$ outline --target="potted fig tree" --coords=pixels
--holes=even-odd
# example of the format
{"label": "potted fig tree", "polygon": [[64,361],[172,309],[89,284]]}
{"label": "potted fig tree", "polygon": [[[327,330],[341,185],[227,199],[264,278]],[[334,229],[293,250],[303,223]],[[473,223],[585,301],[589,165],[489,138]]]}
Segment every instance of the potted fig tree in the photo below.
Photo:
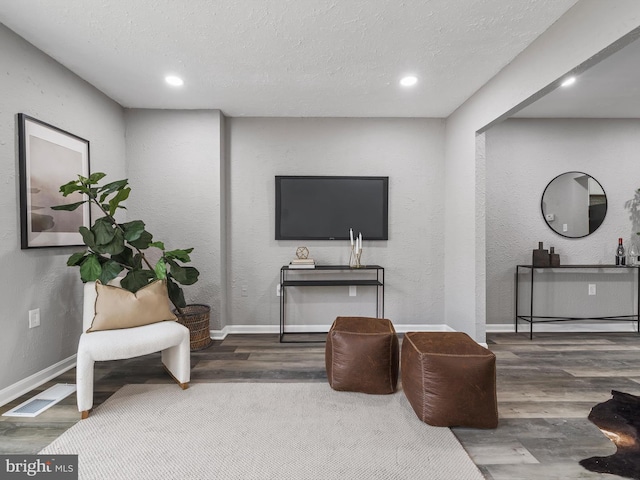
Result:
{"label": "potted fig tree", "polygon": [[[74,211],[86,202],[96,206],[104,215],[95,220],[90,228],[81,225],[79,230],[87,249],[71,254],[66,265],[79,267],[81,279],[85,282],[98,280],[104,284],[125,273],[120,282],[121,287],[134,293],[156,279],[166,280],[169,299],[173,303],[178,321],[190,328],[191,336],[191,349],[196,350],[210,345],[209,322],[209,306],[197,304],[187,305],[181,285],[191,285],[197,282],[200,273],[195,267],[183,265],[192,261],[190,255],[194,248],[167,250],[163,242],[154,240],[153,235],[147,231],[143,221],[137,220],[119,223],[114,216],[119,209],[124,209],[123,202],[129,197],[131,190],[126,179],[100,184],[106,174],[99,172],[86,177],[82,176],[61,186],[60,191],[64,197],[76,192],[86,195],[82,201],[51,207],[55,210]],[[149,254],[155,248],[154,257],[160,257],[152,264]]]}

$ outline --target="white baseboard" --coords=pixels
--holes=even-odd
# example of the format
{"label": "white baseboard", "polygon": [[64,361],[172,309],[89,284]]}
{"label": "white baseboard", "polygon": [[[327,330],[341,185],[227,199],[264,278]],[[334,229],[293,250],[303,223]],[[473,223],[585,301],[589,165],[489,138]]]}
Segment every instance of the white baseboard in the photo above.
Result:
{"label": "white baseboard", "polygon": [[418,332],[455,332],[456,330],[447,325],[442,324],[432,325],[425,325],[403,324],[398,325],[394,324],[394,327],[397,333]]}
{"label": "white baseboard", "polygon": [[18,382],[5,388],[0,391],[0,407],[19,397],[25,394],[76,366],[76,354],[67,358]]}
{"label": "white baseboard", "polygon": [[[574,333],[581,332],[637,332],[637,324],[634,322],[592,322],[566,321],[568,322],[546,323],[534,323],[533,328],[533,332],[570,332]],[[506,333],[515,332],[514,323],[508,324],[486,324],[486,333]],[[518,327],[518,332],[530,332],[530,325],[525,322],[519,322]]]}
{"label": "white baseboard", "polygon": [[232,334],[279,334],[279,325],[229,325],[220,330],[210,330],[210,335],[213,340],[221,340],[225,339],[227,335]]}
{"label": "white baseboard", "polygon": [[[210,330],[211,339],[222,340],[229,334],[277,334],[281,331],[279,325],[229,325],[220,330]],[[397,333],[404,333],[412,331],[448,331],[452,332],[456,330],[444,324],[432,325],[419,325],[409,324],[399,325],[393,324]],[[324,332],[328,332],[331,325],[287,325],[287,333]]]}
{"label": "white baseboard", "polygon": [[[576,322],[536,323],[533,328],[534,332],[637,332],[636,323],[627,321],[621,322]],[[228,334],[279,334],[279,325],[229,325],[220,330],[210,330],[211,338],[222,341]],[[398,334],[413,331],[447,331],[452,332],[457,331],[445,324],[428,325],[405,324],[393,324]],[[324,332],[328,332],[330,325],[287,325],[287,333]],[[515,333],[514,323],[507,324],[486,324],[486,333]],[[518,326],[518,332],[529,332],[529,324],[520,322]]]}

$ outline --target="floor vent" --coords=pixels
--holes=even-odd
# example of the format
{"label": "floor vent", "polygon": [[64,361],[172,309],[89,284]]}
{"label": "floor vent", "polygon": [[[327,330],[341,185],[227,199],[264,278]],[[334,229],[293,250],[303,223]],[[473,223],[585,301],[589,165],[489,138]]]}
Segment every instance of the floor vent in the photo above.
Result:
{"label": "floor vent", "polygon": [[76,385],[70,384],[57,384],[8,411],[3,414],[3,416],[20,417],[34,417],[38,415],[76,391]]}

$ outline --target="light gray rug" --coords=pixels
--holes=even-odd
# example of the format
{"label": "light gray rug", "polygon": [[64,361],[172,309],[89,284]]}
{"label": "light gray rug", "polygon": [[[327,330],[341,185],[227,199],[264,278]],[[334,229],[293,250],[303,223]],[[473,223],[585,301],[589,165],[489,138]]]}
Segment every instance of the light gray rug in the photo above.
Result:
{"label": "light gray rug", "polygon": [[379,396],[334,391],[325,383],[217,383],[213,384],[195,384],[185,391],[173,384],[155,385],[127,385],[91,413],[89,418],[78,423],[39,453],[46,454],[79,454],[80,479],[140,480],[144,479],[299,480],[355,480],[390,479],[471,480],[484,478],[449,429],[428,426],[417,418],[402,392]]}

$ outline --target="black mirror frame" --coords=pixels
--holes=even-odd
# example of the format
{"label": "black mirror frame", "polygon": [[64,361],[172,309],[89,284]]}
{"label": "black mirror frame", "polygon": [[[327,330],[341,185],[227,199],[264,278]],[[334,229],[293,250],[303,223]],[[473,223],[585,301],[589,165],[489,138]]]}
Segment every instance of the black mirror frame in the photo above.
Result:
{"label": "black mirror frame", "polygon": [[[560,174],[553,178],[546,186],[542,194],[540,204],[540,210],[543,219],[549,228],[555,233],[565,238],[574,239],[584,238],[594,233],[604,222],[608,209],[608,201],[606,192],[600,182],[593,176],[584,172],[578,171],[569,171]],[[544,210],[544,200],[545,194],[550,185],[557,179],[562,176],[570,173],[574,173],[584,175],[594,180],[599,185],[603,192],[605,197],[605,209],[602,221],[593,231],[581,236],[569,236],[557,231],[552,225],[550,225],[546,218]]]}

